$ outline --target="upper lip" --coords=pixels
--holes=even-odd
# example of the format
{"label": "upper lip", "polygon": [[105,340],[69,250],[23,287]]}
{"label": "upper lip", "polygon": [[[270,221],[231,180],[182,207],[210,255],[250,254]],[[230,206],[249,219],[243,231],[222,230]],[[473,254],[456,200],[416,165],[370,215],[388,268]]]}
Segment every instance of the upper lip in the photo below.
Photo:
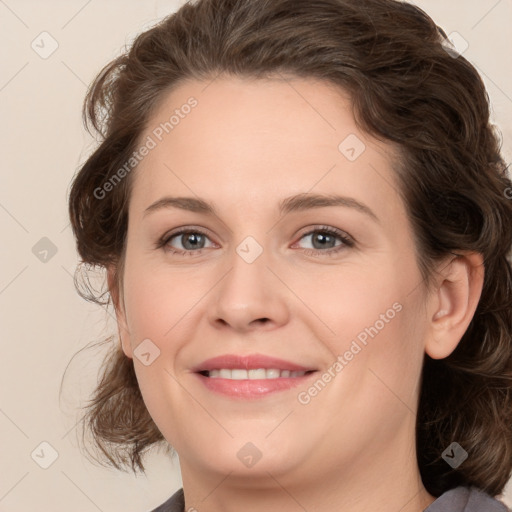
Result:
{"label": "upper lip", "polygon": [[271,369],[275,369],[295,371],[314,371],[315,368],[306,367],[292,362],[281,359],[260,354],[243,355],[229,354],[224,354],[204,361],[192,369],[194,372],[209,371],[217,369]]}

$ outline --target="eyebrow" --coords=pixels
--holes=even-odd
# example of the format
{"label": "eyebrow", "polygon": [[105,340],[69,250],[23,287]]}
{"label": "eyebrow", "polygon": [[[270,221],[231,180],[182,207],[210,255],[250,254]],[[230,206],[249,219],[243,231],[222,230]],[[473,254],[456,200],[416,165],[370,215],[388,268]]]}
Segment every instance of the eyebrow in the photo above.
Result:
{"label": "eyebrow", "polygon": [[[339,206],[352,208],[366,215],[379,224],[378,216],[366,205],[353,198],[344,196],[329,194],[328,195],[320,194],[302,193],[286,198],[279,203],[278,209],[281,215],[316,208]],[[169,208],[176,208],[203,214],[218,216],[216,209],[212,204],[202,199],[191,197],[177,197],[165,196],[153,203],[145,209],[143,216],[144,217],[153,212]]]}

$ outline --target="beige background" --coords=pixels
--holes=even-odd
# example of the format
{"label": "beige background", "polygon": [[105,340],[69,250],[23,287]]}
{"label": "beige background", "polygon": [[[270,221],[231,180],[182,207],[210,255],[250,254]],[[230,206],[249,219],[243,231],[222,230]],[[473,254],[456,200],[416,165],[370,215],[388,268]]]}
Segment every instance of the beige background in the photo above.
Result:
{"label": "beige background", "polygon": [[[88,462],[78,449],[74,425],[78,417],[74,406],[77,400],[86,398],[99,361],[99,350],[83,350],[70,364],[59,403],[59,389],[63,373],[73,354],[90,342],[114,331],[115,325],[110,317],[99,308],[82,300],[75,292],[72,276],[78,260],[67,216],[67,197],[72,176],[94,144],[81,125],[81,105],[87,86],[102,66],[118,54],[135,35],[178,7],[183,1],[74,0],[70,1],[0,0],[0,42],[3,50],[0,59],[0,138],[3,146],[1,167],[0,216],[3,244],[0,264],[0,303],[2,351],[0,362],[0,511],[106,511],[143,512],[157,506],[181,486],[178,463],[158,453],[148,460],[147,477],[138,477],[96,467]],[[512,45],[512,0],[417,0],[417,4],[428,12],[447,32],[458,31],[469,44],[465,54],[483,74],[493,105],[493,118],[501,128],[507,162],[512,156],[512,72],[510,52]],[[50,36],[39,36],[45,30],[59,44],[54,53],[44,60],[31,46],[33,40],[39,53],[52,48]],[[53,248],[44,264],[34,253],[51,244]],[[51,462],[51,449],[40,442],[48,442],[59,456],[46,470],[37,465]],[[512,506],[512,487],[509,483],[506,501]]]}

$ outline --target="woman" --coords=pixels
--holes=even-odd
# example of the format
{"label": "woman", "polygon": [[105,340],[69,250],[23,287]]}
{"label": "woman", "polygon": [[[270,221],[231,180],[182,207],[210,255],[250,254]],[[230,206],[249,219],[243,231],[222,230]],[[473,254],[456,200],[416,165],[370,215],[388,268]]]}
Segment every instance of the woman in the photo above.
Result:
{"label": "woman", "polygon": [[142,453],[155,444],[171,446],[179,456],[183,487],[155,511],[296,511],[506,511],[495,497],[502,492],[512,470],[511,378],[512,276],[509,258],[512,242],[511,186],[492,125],[484,85],[474,68],[448,44],[444,32],[418,7],[391,0],[201,0],[185,6],[136,39],[131,49],[101,70],[87,96],[83,113],[104,138],[74,179],[69,201],[71,221],[82,261],[105,268],[119,330],[84,422],[108,464],[143,470]]}

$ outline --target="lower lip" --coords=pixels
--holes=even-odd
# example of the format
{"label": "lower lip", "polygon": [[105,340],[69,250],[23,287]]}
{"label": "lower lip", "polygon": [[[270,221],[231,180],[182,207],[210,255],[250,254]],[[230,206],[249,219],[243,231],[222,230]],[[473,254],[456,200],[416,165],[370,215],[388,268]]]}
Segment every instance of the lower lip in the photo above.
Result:
{"label": "lower lip", "polygon": [[196,374],[207,388],[212,391],[234,398],[250,399],[255,398],[261,398],[277,392],[291,389],[297,386],[304,385],[306,381],[316,374],[316,371],[300,377],[288,378],[264,379],[252,379],[236,380],[220,378],[210,378],[200,374]]}

